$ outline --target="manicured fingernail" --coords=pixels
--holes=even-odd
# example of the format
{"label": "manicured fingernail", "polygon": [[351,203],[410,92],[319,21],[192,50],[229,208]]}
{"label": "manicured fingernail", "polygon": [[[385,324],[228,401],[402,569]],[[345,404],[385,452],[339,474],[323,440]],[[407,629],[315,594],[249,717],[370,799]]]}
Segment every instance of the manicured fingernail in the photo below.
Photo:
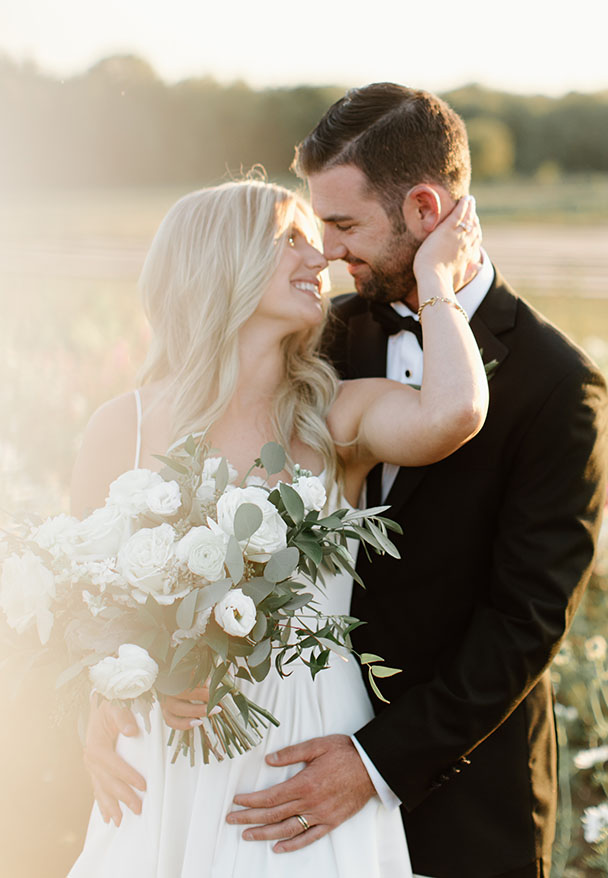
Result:
{"label": "manicured fingernail", "polygon": [[276,845],[273,850],[277,853],[283,853],[285,849],[284,848],[284,847],[280,845]]}
{"label": "manicured fingernail", "polygon": [[246,831],[242,834],[242,838],[247,841],[253,840],[253,836],[252,835],[249,831]]}
{"label": "manicured fingernail", "polygon": [[278,753],[270,753],[272,754],[268,754],[266,758],[268,762],[272,762],[273,763],[278,761]]}
{"label": "manicured fingernail", "polygon": [[203,726],[203,719],[192,719],[189,724],[191,728]]}
{"label": "manicured fingernail", "polygon": [[210,711],[209,711],[207,715],[209,716],[213,716],[218,714],[219,713],[220,713],[222,708],[219,705],[215,707]]}

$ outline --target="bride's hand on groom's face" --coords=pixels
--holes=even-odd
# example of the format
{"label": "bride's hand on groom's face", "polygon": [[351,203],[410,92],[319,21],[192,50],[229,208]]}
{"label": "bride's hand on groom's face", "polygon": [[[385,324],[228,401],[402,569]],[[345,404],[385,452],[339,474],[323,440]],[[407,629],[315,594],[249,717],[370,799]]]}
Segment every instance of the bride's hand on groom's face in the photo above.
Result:
{"label": "bride's hand on groom's face", "polygon": [[232,812],[226,817],[230,824],[255,825],[243,833],[244,839],[258,841],[279,840],[272,850],[278,853],[295,851],[308,845],[325,835],[359,811],[375,793],[375,789],[352,741],[348,735],[333,735],[314,739],[285,748],[265,758],[270,765],[277,767],[305,762],[305,766],[289,780],[259,792],[236,795],[233,803],[246,809]]}
{"label": "bride's hand on groom's face", "polygon": [[451,283],[454,290],[458,290],[472,279],[480,268],[479,257],[482,237],[480,224],[476,213],[475,200],[472,196],[466,196],[457,202],[451,212],[441,220],[420,246],[416,254],[413,267],[418,283],[429,274],[439,274],[444,276],[447,283]]}
{"label": "bride's hand on groom's face", "polygon": [[140,732],[132,712],[125,708],[120,708],[105,701],[99,703],[92,699],[84,750],[84,762],[91,779],[95,798],[105,823],[113,821],[117,827],[122,820],[121,801],[136,814],[141,814],[141,799],[134,790],[145,791],[146,785],[143,777],[114,751],[118,735],[135,736]]}
{"label": "bride's hand on groom's face", "polygon": [[[209,699],[209,691],[207,687],[197,687],[197,688],[183,692],[176,696],[162,696],[161,707],[165,722],[171,728],[182,731],[201,725],[203,717],[207,715],[206,705]],[[221,708],[217,707],[210,710],[209,716],[219,712]]]}

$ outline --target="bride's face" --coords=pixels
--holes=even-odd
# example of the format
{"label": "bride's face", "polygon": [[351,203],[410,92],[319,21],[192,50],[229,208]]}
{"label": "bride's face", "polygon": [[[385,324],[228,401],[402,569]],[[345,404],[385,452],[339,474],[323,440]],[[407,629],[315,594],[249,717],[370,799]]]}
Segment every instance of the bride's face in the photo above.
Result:
{"label": "bride's face", "polygon": [[255,316],[269,318],[283,323],[287,332],[293,332],[319,324],[323,317],[321,298],[322,285],[320,274],[327,266],[327,261],[321,252],[315,248],[305,234],[306,222],[299,222],[297,215],[294,223],[278,244],[284,248],[277,268],[256,309]]}

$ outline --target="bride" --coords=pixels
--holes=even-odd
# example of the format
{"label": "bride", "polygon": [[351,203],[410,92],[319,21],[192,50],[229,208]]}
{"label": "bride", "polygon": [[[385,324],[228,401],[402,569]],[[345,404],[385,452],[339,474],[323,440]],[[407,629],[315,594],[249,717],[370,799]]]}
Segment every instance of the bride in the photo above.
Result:
{"label": "bride", "polygon": [[[463,285],[480,238],[472,201],[464,198],[419,248],[415,263],[425,344],[425,372],[420,391],[383,378],[339,382],[330,366],[316,354],[327,305],[322,288],[326,265],[310,206],[285,188],[248,180],[194,192],[178,201],[163,220],[146,259],[140,283],[153,334],[139,390],[108,402],[91,418],[73,474],[73,507],[79,515],[103,504],[111,481],[135,465],[159,470],[156,455],[187,434],[206,429],[209,440],[242,476],[268,440],[278,441],[288,451],[288,460],[323,477],[331,506],[357,503],[367,473],[379,460],[403,466],[423,466],[449,455],[481,429],[489,398],[481,357],[453,291]],[[289,744],[327,734],[348,735],[371,719],[372,711],[357,664],[338,658],[313,681],[304,665],[283,681],[274,671],[250,693],[281,720],[258,747],[237,758],[193,766],[184,758],[170,765],[169,724],[182,730],[198,722],[205,709],[203,689],[170,698],[153,711],[151,731],[120,735],[113,751],[114,729],[125,728],[125,716],[108,704],[92,710],[86,751],[96,798],[83,851],[70,873],[70,878],[204,878],[290,875],[295,878],[316,872],[324,878],[361,875],[389,878],[412,875],[398,808],[388,812],[375,795],[352,818],[314,843],[283,858],[271,844],[247,844],[240,828],[225,821],[235,795],[263,788],[292,776],[299,767],[270,768],[264,757]],[[337,576],[317,598],[326,613],[348,613],[352,580]],[[314,829],[296,809],[282,830],[285,839]],[[146,791],[138,798],[130,785]],[[130,806],[122,814],[118,799]]]}

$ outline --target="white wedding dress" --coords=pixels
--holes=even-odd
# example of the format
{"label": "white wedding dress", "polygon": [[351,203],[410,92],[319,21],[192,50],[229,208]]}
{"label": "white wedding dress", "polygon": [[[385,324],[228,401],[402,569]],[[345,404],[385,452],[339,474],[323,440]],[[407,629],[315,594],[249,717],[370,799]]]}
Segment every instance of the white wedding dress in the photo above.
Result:
{"label": "white wedding dress", "polygon": [[[239,681],[245,693],[280,719],[280,727],[270,726],[259,746],[242,755],[205,765],[199,757],[194,768],[183,755],[171,765],[172,748],[166,745],[169,732],[157,705],[152,711],[150,734],[142,729],[136,738],[119,737],[117,749],[147,780],[141,816],[124,807],[120,827],[105,824],[96,804],[93,809],[83,850],[68,878],[285,878],[411,878],[412,874],[399,808],[387,811],[375,795],[357,814],[316,842],[296,852],[277,854],[271,849],[276,842],[244,841],[241,834],[246,827],[229,825],[226,820],[236,794],[261,790],[286,780],[300,770],[302,764],[278,768],[267,766],[263,756],[283,747],[320,736],[338,733],[351,734],[370,720],[373,713],[357,661],[332,655],[330,667],[320,672],[313,682],[308,668],[298,661],[289,666],[292,676],[281,680],[274,667],[259,685]],[[316,595],[321,610],[328,614],[348,614],[353,583],[349,576],[327,577],[326,589]]]}

